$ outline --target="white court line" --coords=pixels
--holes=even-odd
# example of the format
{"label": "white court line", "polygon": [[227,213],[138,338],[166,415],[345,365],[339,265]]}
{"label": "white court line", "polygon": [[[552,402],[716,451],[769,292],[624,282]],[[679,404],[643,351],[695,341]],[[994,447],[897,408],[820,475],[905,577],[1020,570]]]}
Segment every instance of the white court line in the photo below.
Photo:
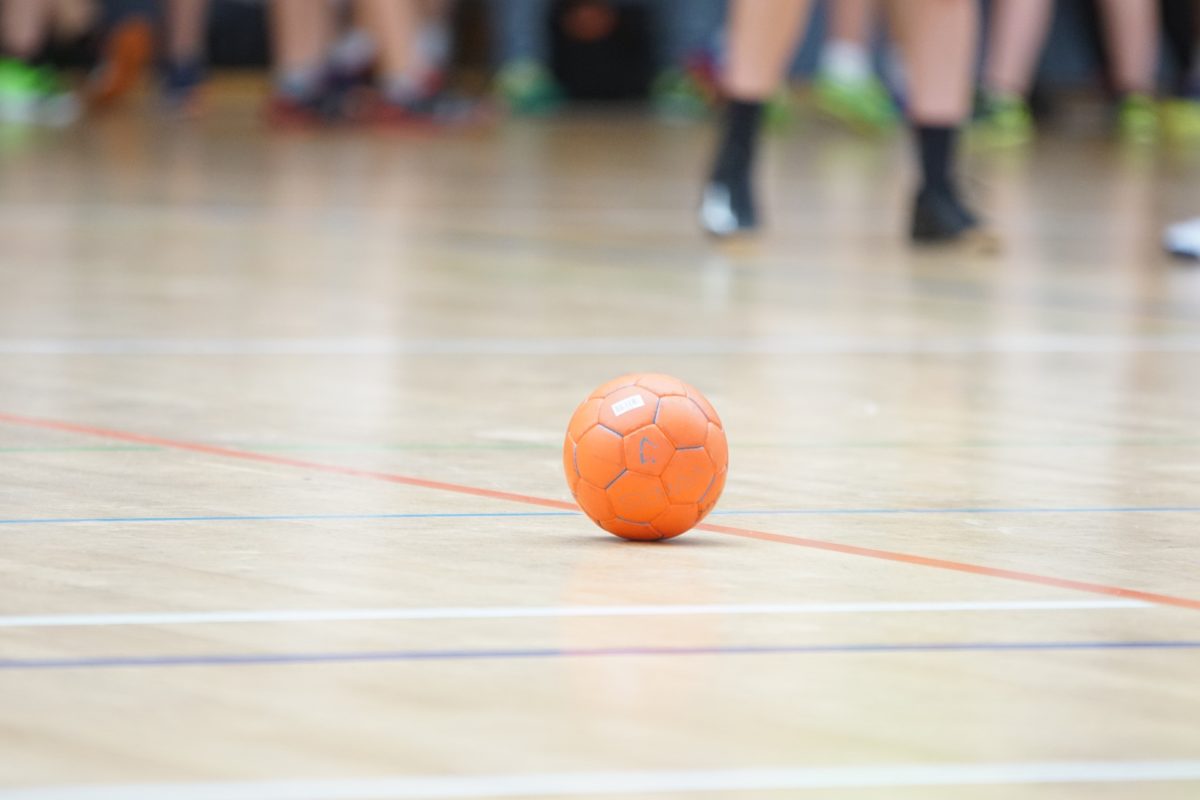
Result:
{"label": "white court line", "polygon": [[374,798],[487,798],[525,796],[572,796],[727,791],[757,791],[852,788],[1163,782],[1168,781],[1200,781],[1200,760],[1182,761],[1083,761],[964,764],[882,765],[801,768],[565,773],[465,776],[391,777],[344,779],[69,786],[0,791],[2,800],[271,800],[368,800]]}
{"label": "white court line", "polygon": [[1200,336],[1181,334],[1124,336],[1048,334],[1011,334],[979,337],[915,337],[845,336],[763,337],[534,337],[524,338],[456,337],[405,339],[386,337],[239,338],[0,338],[0,355],[170,355],[174,356],[361,355],[524,356],[689,355],[922,354],[1031,353],[1059,354],[1200,353]]}
{"label": "white court line", "polygon": [[67,626],[175,625],[213,623],[323,622],[328,621],[497,619],[644,616],[737,615],[772,615],[987,611],[1034,611],[1151,608],[1156,604],[1134,600],[1089,600],[983,601],[975,602],[868,602],[846,603],[681,605],[594,605],[551,607],[466,607],[280,610],[47,615],[23,616],[0,616],[0,628],[62,627]]}

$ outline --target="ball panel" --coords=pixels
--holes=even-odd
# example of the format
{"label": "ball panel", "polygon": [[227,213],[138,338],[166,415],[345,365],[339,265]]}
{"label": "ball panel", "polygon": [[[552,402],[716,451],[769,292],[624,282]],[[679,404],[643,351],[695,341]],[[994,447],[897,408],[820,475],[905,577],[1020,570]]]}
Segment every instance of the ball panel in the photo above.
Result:
{"label": "ball panel", "polygon": [[693,387],[688,386],[688,397],[694,401],[701,409],[709,421],[723,428],[723,425],[715,409],[705,396]]}
{"label": "ball panel", "polygon": [[727,475],[727,471],[722,471],[713,477],[714,479],[701,498],[698,504],[700,515],[698,521],[704,519],[715,506],[723,491]]}
{"label": "ball panel", "polygon": [[581,477],[590,483],[601,488],[606,487],[624,470],[624,460],[623,441],[620,436],[604,427],[597,425],[586,432],[576,445],[575,454],[575,464]]}
{"label": "ball panel", "polygon": [[705,449],[717,470],[724,471],[728,465],[728,447],[725,432],[713,423],[709,423],[705,443]]}
{"label": "ball panel", "polygon": [[711,460],[702,448],[677,451],[661,477],[671,503],[678,504],[697,503],[706,492],[713,480],[716,470]]}
{"label": "ball panel", "polygon": [[624,437],[624,463],[630,471],[657,476],[663,472],[675,453],[675,448],[668,438],[657,426],[652,424],[638,429]]}
{"label": "ball panel", "polygon": [[664,536],[647,523],[636,523],[618,518],[601,523],[602,528],[622,538],[643,541],[652,541],[662,539]]}
{"label": "ball panel", "polygon": [[601,401],[589,399],[578,406],[569,423],[567,433],[575,442],[579,442],[587,431],[597,424]]}
{"label": "ball panel", "polygon": [[607,520],[615,518],[616,514],[605,490],[589,483],[585,480],[581,480],[577,483],[574,496],[583,511],[594,521],[600,524]]}
{"label": "ball panel", "polygon": [[648,389],[660,397],[673,396],[671,395],[686,396],[687,390],[687,385],[681,381],[673,377],[661,374],[645,374],[637,378],[636,385]]}
{"label": "ball panel", "polygon": [[569,435],[565,438],[563,450],[563,466],[565,475],[570,489],[574,493],[576,484],[579,480],[579,476],[575,461],[575,455],[576,445],[573,439]]}
{"label": "ball panel", "polygon": [[639,377],[639,374],[627,374],[609,381],[598,387],[589,395],[589,399],[603,399],[603,398],[619,389],[635,385]]}
{"label": "ball panel", "polygon": [[647,389],[631,386],[616,391],[604,397],[599,412],[599,422],[623,436],[652,422],[657,409],[658,397]]}
{"label": "ball panel", "polygon": [[688,398],[677,396],[661,398],[655,424],[664,432],[677,448],[692,447],[699,447],[705,444],[708,421],[702,410]]}
{"label": "ball panel", "polygon": [[674,504],[652,521],[651,526],[666,538],[677,536],[692,528],[699,521],[700,513],[697,504]]}
{"label": "ball panel", "polygon": [[662,482],[659,478],[632,472],[625,472],[607,488],[607,493],[617,516],[629,522],[648,523],[664,511],[669,504]]}

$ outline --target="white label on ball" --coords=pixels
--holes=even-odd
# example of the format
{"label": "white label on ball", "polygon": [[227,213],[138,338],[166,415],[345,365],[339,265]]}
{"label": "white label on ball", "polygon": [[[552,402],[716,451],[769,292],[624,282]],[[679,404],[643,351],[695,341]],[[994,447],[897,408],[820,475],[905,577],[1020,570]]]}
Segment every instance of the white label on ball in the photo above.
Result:
{"label": "white label on ball", "polygon": [[632,410],[643,407],[645,403],[644,399],[639,393],[630,397],[615,403],[611,406],[612,413],[618,417]]}

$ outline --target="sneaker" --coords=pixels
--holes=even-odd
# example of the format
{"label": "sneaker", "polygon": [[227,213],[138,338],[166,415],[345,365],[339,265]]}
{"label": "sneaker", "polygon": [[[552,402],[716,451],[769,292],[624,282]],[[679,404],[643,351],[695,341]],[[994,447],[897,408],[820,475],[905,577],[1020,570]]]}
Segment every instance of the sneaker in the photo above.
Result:
{"label": "sneaker", "polygon": [[199,104],[199,90],[205,78],[204,67],[199,61],[190,62],[170,63],[164,66],[161,78],[161,90],[164,103],[171,112],[188,116],[197,112]]}
{"label": "sneaker", "polygon": [[545,116],[559,111],[565,102],[565,95],[550,71],[541,63],[531,60],[524,60],[503,66],[496,77],[497,93],[510,112],[519,116]]}
{"label": "sneaker", "polygon": [[1169,226],[1164,233],[1164,248],[1171,254],[1179,258],[1200,259],[1200,218],[1195,218]]}
{"label": "sneaker", "polygon": [[474,100],[444,89],[436,89],[417,97],[404,100],[391,99],[382,94],[373,95],[363,105],[354,116],[355,121],[373,124],[413,127],[429,126],[440,127],[465,126],[482,120],[484,116],[480,104]]}
{"label": "sneaker", "polygon": [[137,17],[120,23],[105,40],[101,59],[88,78],[87,99],[90,107],[97,109],[111,107],[131,91],[145,73],[153,57],[154,41],[153,29],[147,20]]}
{"label": "sneaker", "polygon": [[965,205],[952,189],[932,190],[924,187],[917,193],[914,203],[911,230],[911,237],[914,242],[926,244],[942,244],[958,242],[976,242],[990,250],[998,249],[998,241],[993,234],[983,229],[979,220]]}
{"label": "sneaker", "polygon": [[4,59],[0,61],[0,120],[28,124],[41,124],[53,126],[65,126],[75,121],[79,114],[79,105],[75,95],[66,89],[53,70],[47,67],[34,67],[18,60]]}
{"label": "sneaker", "polygon": [[986,144],[997,147],[1011,147],[1023,145],[1032,140],[1034,133],[1034,122],[1028,104],[1023,97],[1015,93],[982,91],[977,97],[975,117],[971,129],[971,134],[975,137],[983,140]]}
{"label": "sneaker", "polygon": [[340,115],[325,94],[304,98],[276,91],[268,98],[265,109],[266,121],[273,126],[283,128],[306,128],[324,125],[338,120]]}
{"label": "sneaker", "polygon": [[686,69],[670,68],[660,73],[655,79],[651,88],[651,99],[654,110],[659,116],[670,119],[689,120],[705,119],[710,113],[714,96],[695,75]]}
{"label": "sneaker", "polygon": [[758,227],[758,220],[749,180],[728,181],[714,178],[704,189],[699,210],[699,221],[702,228],[711,235],[722,238],[752,231]]}
{"label": "sneaker", "polygon": [[1192,97],[1181,97],[1164,101],[1161,106],[1161,121],[1164,132],[1170,139],[1180,142],[1194,143],[1200,140],[1200,99]]}
{"label": "sneaker", "polygon": [[795,126],[797,117],[796,112],[794,95],[790,86],[786,85],[776,91],[766,102],[763,112],[763,125],[766,132],[779,133],[789,130]]}
{"label": "sneaker", "polygon": [[814,83],[814,91],[817,108],[831,118],[860,133],[869,134],[883,133],[895,128],[900,118],[898,111],[883,83],[876,78],[854,79],[838,78],[826,73],[818,76]]}
{"label": "sneaker", "polygon": [[1156,102],[1151,96],[1139,93],[1130,93],[1121,100],[1118,109],[1118,127],[1121,137],[1129,142],[1137,144],[1149,144],[1157,141],[1159,134],[1159,115]]}

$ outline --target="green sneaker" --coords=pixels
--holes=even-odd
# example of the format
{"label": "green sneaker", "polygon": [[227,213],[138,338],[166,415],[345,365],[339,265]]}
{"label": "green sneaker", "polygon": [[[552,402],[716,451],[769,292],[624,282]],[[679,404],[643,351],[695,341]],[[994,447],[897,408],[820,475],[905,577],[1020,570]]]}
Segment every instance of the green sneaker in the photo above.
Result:
{"label": "green sneaker", "polygon": [[670,68],[660,73],[655,79],[651,88],[652,105],[657,115],[668,119],[685,120],[697,120],[707,118],[712,108],[710,97],[701,83],[687,71],[676,68]]}
{"label": "green sneaker", "polygon": [[1034,121],[1027,102],[1018,94],[994,92],[983,92],[977,99],[977,109],[971,130],[972,135],[988,145],[996,147],[1013,147],[1023,145],[1032,140],[1034,133]]}
{"label": "green sneaker", "polygon": [[1192,98],[1176,98],[1162,102],[1161,113],[1161,119],[1164,132],[1171,139],[1178,142],[1193,143],[1200,141],[1200,100]]}
{"label": "green sneaker", "polygon": [[1118,129],[1122,139],[1137,144],[1153,144],[1159,138],[1159,113],[1155,100],[1149,95],[1137,93],[1130,93],[1120,102],[1118,110]]}
{"label": "green sneaker", "polygon": [[505,65],[500,70],[496,79],[496,88],[501,99],[512,113],[521,116],[542,116],[552,114],[559,110],[565,102],[564,93],[551,73],[543,64],[532,60],[523,60]]}
{"label": "green sneaker", "polygon": [[899,121],[900,115],[883,83],[874,77],[850,80],[821,73],[814,82],[815,99],[818,109],[833,119],[860,133],[869,134],[883,133],[893,129]]}
{"label": "green sneaker", "polygon": [[789,130],[795,126],[797,118],[795,98],[791,86],[786,84],[768,98],[763,111],[763,122],[766,129],[770,132],[777,133]]}
{"label": "green sneaker", "polygon": [[78,117],[79,105],[74,95],[65,88],[53,70],[46,67],[33,67],[15,59],[0,60],[0,120],[28,124],[42,124],[56,126],[68,125]]}

